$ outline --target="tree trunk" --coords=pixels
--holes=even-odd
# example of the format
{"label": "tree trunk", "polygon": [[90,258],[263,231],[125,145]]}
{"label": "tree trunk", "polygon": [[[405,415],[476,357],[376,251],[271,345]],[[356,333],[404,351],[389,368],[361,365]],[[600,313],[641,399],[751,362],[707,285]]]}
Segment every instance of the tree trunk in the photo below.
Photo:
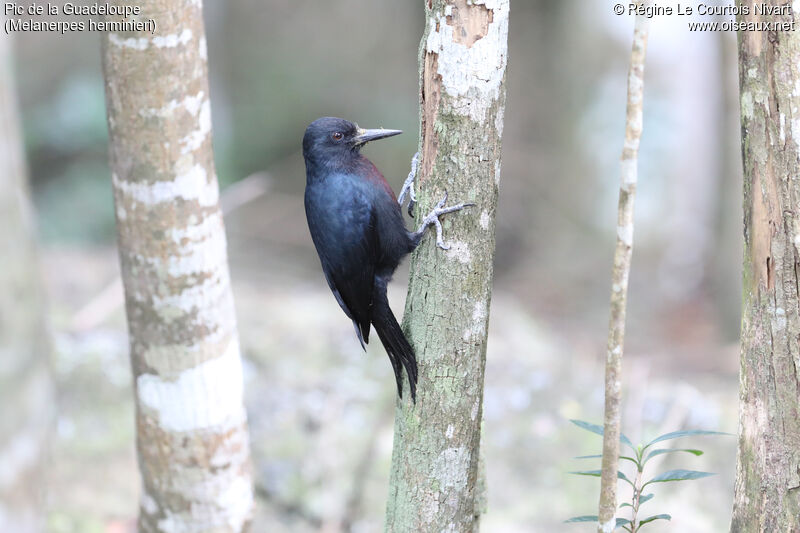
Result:
{"label": "tree trunk", "polygon": [[225,237],[212,151],[210,112],[202,2],[194,0],[147,0],[140,2],[142,18],[157,20],[158,32],[107,33],[103,38],[111,165],[120,255],[136,395],[137,446],[143,485],[138,526],[142,532],[240,532],[246,529],[252,513],[253,497],[246,416],[244,411],[241,359],[229,278]]}
{"label": "tree trunk", "polygon": [[37,259],[32,207],[29,200],[21,132],[16,112],[16,98],[12,73],[11,38],[5,36],[0,39],[0,401],[5,407],[0,422],[0,531],[31,533],[43,530],[44,515],[42,493],[45,486],[43,461],[51,426],[54,402],[49,361],[50,347],[46,326],[43,293]]}
{"label": "tree trunk", "polygon": [[413,255],[404,325],[419,360],[419,384],[417,404],[401,401],[397,410],[386,531],[399,533],[436,531],[465,532],[477,530],[477,481],[486,343],[495,245],[495,218],[500,170],[500,145],[504,116],[509,0],[425,0],[426,26],[420,47],[421,107],[420,149],[421,161],[417,182],[419,204],[415,210],[418,221],[448,191],[452,202],[473,202],[477,205],[445,218],[445,237],[451,247],[446,252],[436,248],[433,237],[428,236]]}
{"label": "tree trunk", "polygon": [[[740,407],[739,440],[732,532],[792,532],[800,530],[800,389],[800,314],[798,264],[800,260],[800,137],[800,69],[800,35],[793,31],[739,31],[740,95],[744,173],[744,209],[745,235],[740,373]],[[754,0],[741,3],[749,7],[750,15],[738,17],[741,22],[759,20],[754,13]],[[761,19],[791,22],[797,12]],[[783,2],[773,0],[768,3],[776,7]]]}
{"label": "tree trunk", "polygon": [[[634,229],[634,205],[638,175],[638,152],[642,132],[644,69],[647,45],[649,19],[642,15],[636,15],[628,75],[625,138],[621,158],[621,175],[618,205],[617,234],[612,272],[612,287],[610,301],[610,313],[604,386],[604,426],[600,492],[597,531],[601,533],[611,533],[616,527],[618,469],[620,450],[622,387],[622,363],[624,347],[628,284],[631,266]],[[639,1],[637,6],[649,6],[649,1]]]}

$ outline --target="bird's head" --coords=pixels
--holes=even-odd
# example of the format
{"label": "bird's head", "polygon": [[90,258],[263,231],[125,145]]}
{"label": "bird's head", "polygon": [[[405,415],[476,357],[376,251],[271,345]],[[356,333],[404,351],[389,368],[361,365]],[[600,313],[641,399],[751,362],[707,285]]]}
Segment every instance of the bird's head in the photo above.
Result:
{"label": "bird's head", "polygon": [[340,118],[330,117],[324,117],[316,120],[307,127],[303,140],[303,153],[306,160],[318,163],[325,161],[340,161],[358,152],[362,146],[368,142],[389,137],[400,134],[402,130],[376,129],[367,129],[359,128],[357,124]]}

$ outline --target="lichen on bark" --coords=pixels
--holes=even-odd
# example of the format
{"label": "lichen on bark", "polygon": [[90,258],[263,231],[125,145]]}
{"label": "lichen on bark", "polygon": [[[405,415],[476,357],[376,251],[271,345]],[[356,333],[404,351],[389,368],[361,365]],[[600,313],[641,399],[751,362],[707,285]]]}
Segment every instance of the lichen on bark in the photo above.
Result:
{"label": "lichen on bark", "polygon": [[474,202],[475,206],[444,219],[448,251],[437,249],[433,239],[426,238],[412,257],[410,280],[403,326],[419,360],[419,386],[416,406],[409,401],[398,403],[386,530],[395,533],[437,531],[467,532],[477,530],[476,505],[484,372],[495,242],[494,238],[505,93],[509,0],[462,1],[426,0],[426,28],[420,44],[420,151],[422,161],[417,179],[418,219],[447,192],[454,201]]}
{"label": "lichen on bark", "polygon": [[106,34],[103,41],[113,191],[136,395],[137,445],[143,485],[139,523],[142,532],[240,532],[246,530],[252,513],[253,497],[246,416],[243,405],[241,360],[227,263],[226,244],[211,143],[211,120],[202,3],[195,0],[147,0],[139,3],[143,17],[157,20],[159,33]]}
{"label": "lichen on bark", "polygon": [[[800,293],[798,275],[800,255],[800,101],[800,37],[794,32],[739,32],[738,36],[742,145],[744,172],[744,215],[743,310],[741,333],[739,438],[733,516],[730,530],[735,533],[755,531],[800,531],[800,371]],[[794,14],[763,16],[764,20],[790,21],[800,15],[795,7]],[[738,19],[756,20],[753,1],[744,1],[751,14]]]}

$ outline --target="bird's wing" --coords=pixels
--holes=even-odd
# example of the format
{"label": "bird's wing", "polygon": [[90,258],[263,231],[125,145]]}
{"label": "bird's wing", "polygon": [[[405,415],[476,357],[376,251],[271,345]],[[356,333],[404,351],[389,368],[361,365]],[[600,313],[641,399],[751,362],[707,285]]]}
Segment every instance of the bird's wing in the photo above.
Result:
{"label": "bird's wing", "polygon": [[375,214],[368,196],[358,191],[351,191],[334,199],[327,198],[325,210],[309,218],[310,227],[315,245],[319,254],[326,279],[337,301],[346,314],[353,320],[361,343],[368,341],[374,278],[374,269],[379,252]]}

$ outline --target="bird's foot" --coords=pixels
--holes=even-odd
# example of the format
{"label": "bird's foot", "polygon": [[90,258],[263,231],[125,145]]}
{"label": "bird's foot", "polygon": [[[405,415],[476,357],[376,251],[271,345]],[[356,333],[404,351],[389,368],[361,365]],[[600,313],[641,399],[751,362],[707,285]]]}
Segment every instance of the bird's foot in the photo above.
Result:
{"label": "bird's foot", "polygon": [[444,207],[448,196],[446,191],[444,196],[429,214],[423,219],[419,228],[413,235],[420,240],[426,229],[430,226],[434,226],[436,230],[436,243],[438,247],[444,250],[448,250],[451,246],[443,241],[443,230],[441,222],[439,219],[440,216],[460,210],[464,208],[474,206],[474,203],[461,203],[448,207]]}
{"label": "bird's foot", "polygon": [[405,201],[406,194],[408,194],[409,198],[408,212],[409,216],[413,216],[413,209],[416,203],[416,196],[414,188],[414,180],[416,175],[419,162],[419,151],[413,157],[411,163],[411,170],[401,189],[398,199],[398,203],[402,206]]}

